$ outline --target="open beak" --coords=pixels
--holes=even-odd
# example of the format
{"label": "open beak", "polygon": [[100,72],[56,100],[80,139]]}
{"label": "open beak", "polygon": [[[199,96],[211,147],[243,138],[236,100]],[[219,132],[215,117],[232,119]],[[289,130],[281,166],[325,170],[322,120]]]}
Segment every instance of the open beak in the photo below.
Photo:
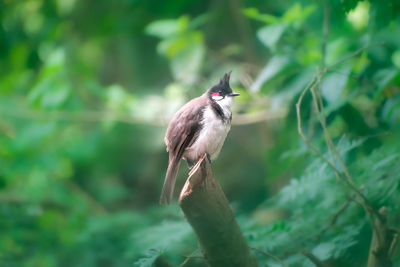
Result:
{"label": "open beak", "polygon": [[240,94],[236,92],[233,92],[228,95],[230,96],[239,96]]}

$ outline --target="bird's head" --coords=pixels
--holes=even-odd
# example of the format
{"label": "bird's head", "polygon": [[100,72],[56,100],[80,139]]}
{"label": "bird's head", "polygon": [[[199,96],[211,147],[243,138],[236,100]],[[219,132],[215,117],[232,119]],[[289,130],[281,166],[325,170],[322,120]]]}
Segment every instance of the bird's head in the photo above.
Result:
{"label": "bird's head", "polygon": [[239,93],[233,92],[229,84],[230,74],[231,76],[231,71],[227,73],[220,79],[220,80],[218,84],[215,85],[208,90],[208,94],[209,98],[215,101],[220,101],[226,98],[227,97],[229,98],[240,95]]}

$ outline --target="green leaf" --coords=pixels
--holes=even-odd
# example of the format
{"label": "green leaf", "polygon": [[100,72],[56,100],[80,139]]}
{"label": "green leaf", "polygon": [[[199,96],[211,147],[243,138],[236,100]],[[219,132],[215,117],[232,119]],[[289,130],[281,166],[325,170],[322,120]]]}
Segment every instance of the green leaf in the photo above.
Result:
{"label": "green leaf", "polygon": [[258,92],[260,90],[264,83],[268,82],[271,79],[286,67],[289,63],[289,58],[285,56],[275,56],[269,60],[268,64],[264,67],[259,75],[251,86],[250,91],[254,92]]}
{"label": "green leaf", "polygon": [[176,35],[183,32],[188,28],[189,24],[189,18],[186,16],[182,16],[179,18],[174,20],[172,19],[155,21],[151,23],[146,27],[145,32],[150,35],[158,37],[162,39]]}
{"label": "green leaf", "polygon": [[162,253],[162,251],[154,249],[149,249],[146,253],[145,257],[142,257],[133,264],[141,267],[152,267],[155,261]]}
{"label": "green leaf", "polygon": [[41,103],[43,107],[54,108],[61,106],[67,99],[70,93],[70,89],[71,89],[68,84],[59,84],[55,83],[55,86],[50,90],[46,92],[48,93],[43,94],[42,98],[41,99]]}
{"label": "green leaf", "polygon": [[334,252],[336,248],[334,244],[332,243],[322,243],[318,245],[312,250],[312,252],[316,257],[322,261],[329,259],[331,256],[332,258],[333,252]]}
{"label": "green leaf", "polygon": [[274,24],[262,27],[258,32],[257,30],[257,36],[263,44],[267,47],[271,49],[274,49],[277,43],[282,35],[286,29],[288,25],[287,23],[280,23],[278,24]]}
{"label": "green leaf", "polygon": [[268,14],[263,14],[259,13],[258,9],[253,7],[249,8],[246,8],[242,10],[243,14],[252,19],[260,21],[266,23],[270,24],[271,23],[276,23],[280,20],[278,18],[272,15]]}
{"label": "green leaf", "polygon": [[322,95],[327,102],[328,100],[328,103],[335,103],[339,102],[339,101],[343,95],[343,91],[348,81],[348,78],[351,68],[350,64],[340,69],[326,75],[323,80],[322,89]]}
{"label": "green leaf", "polygon": [[171,242],[182,242],[183,239],[190,235],[192,231],[190,227],[186,221],[166,221],[161,224],[147,228],[134,234],[133,239],[135,246],[139,247],[143,250],[153,249],[162,250],[167,249],[171,247]]}
{"label": "green leaf", "polygon": [[281,106],[282,104],[286,104],[290,103],[293,99],[295,97],[301,92],[312,79],[316,70],[313,68],[304,68],[304,69],[300,71],[300,73],[295,76],[280,89],[278,90],[276,94],[272,96],[273,101],[272,104],[274,106]]}
{"label": "green leaf", "polygon": [[395,96],[397,97],[390,98],[386,100],[383,106],[382,111],[382,116],[385,120],[390,121],[393,123],[398,123],[398,122],[400,118],[400,96]]}
{"label": "green leaf", "polygon": [[373,78],[376,84],[378,89],[375,95],[377,96],[381,95],[386,86],[394,79],[399,72],[399,70],[395,68],[386,68],[388,69],[383,69],[377,70]]}
{"label": "green leaf", "polygon": [[28,96],[29,102],[34,103],[39,103],[41,107],[46,108],[55,108],[59,107],[66,102],[71,92],[70,82],[67,76],[65,68],[66,68],[65,61],[65,50],[60,48],[61,49],[57,49],[50,53],[46,59],[44,67],[41,69],[38,81],[36,85],[32,88]]}
{"label": "green leaf", "polygon": [[109,109],[114,112],[126,112],[128,109],[129,105],[134,98],[133,95],[129,94],[121,85],[115,84],[106,88],[105,98],[106,104],[108,108]]}
{"label": "green leaf", "polygon": [[191,43],[189,44],[183,49],[172,59],[171,66],[173,74],[176,80],[183,82],[185,84],[191,84],[195,82],[200,69],[202,65],[205,54],[205,48],[202,40],[202,36],[198,35],[198,37],[194,36]]}
{"label": "green leaf", "polygon": [[316,9],[315,6],[308,6],[304,8],[303,9],[300,3],[295,3],[291,8],[286,11],[282,18],[283,21],[302,24],[315,9]]}

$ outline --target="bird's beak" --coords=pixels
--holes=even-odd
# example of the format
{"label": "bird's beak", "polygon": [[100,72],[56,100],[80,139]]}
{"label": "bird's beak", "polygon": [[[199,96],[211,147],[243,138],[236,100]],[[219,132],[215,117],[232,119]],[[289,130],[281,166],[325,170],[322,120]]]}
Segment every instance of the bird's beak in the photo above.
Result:
{"label": "bird's beak", "polygon": [[231,96],[239,96],[240,94],[236,92],[233,92],[227,95]]}

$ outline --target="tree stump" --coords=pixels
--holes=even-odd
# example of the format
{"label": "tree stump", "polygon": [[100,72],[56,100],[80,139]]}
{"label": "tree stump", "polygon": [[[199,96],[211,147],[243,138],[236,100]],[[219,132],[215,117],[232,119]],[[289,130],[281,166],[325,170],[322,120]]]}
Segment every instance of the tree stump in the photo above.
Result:
{"label": "tree stump", "polygon": [[207,158],[204,156],[190,173],[188,178],[181,192],[179,199],[179,203],[188,221],[194,230],[197,237],[200,250],[209,266],[257,266],[257,262],[251,254],[248,246],[242,234],[233,212],[226,197],[219,184],[216,180],[211,168],[211,165]]}

